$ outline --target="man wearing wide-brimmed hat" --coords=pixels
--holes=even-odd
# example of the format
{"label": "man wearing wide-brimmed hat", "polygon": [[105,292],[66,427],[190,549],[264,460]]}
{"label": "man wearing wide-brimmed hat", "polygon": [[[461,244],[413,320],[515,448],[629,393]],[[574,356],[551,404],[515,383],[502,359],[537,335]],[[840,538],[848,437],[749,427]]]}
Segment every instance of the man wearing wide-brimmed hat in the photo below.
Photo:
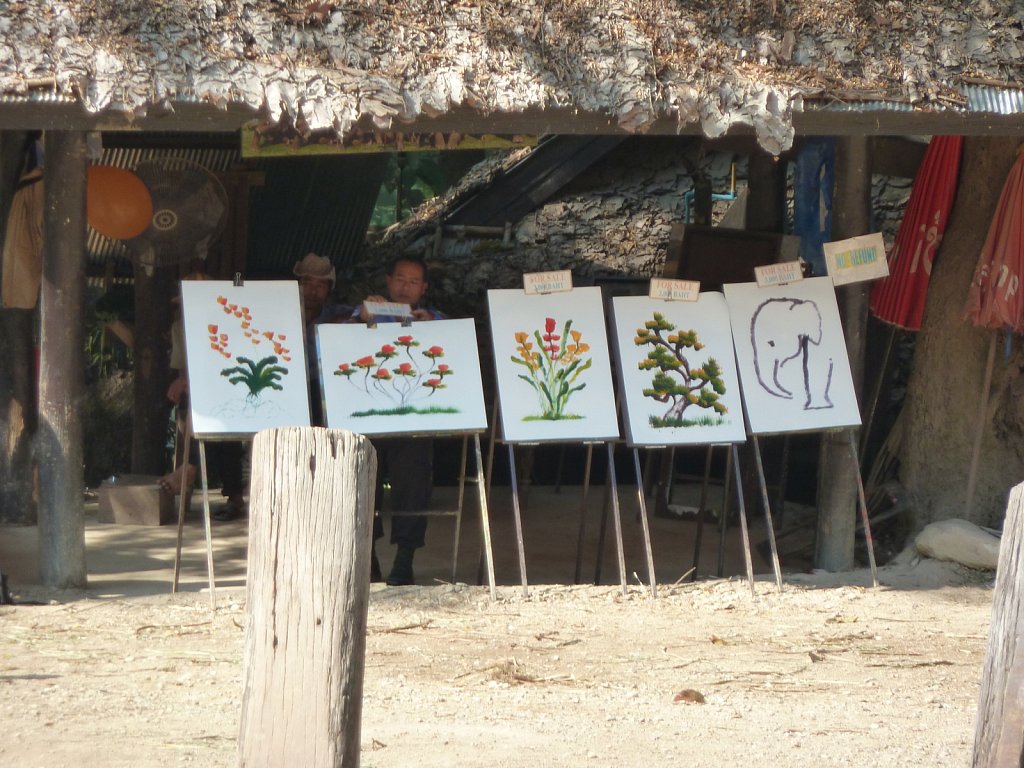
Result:
{"label": "man wearing wide-brimmed hat", "polygon": [[336,283],[336,271],[329,259],[310,252],[294,265],[293,272],[298,278],[305,324],[305,336],[308,365],[312,416],[315,425],[325,425],[322,409],[322,403],[314,326],[324,323],[349,322],[353,309],[349,306],[338,304],[331,299]]}

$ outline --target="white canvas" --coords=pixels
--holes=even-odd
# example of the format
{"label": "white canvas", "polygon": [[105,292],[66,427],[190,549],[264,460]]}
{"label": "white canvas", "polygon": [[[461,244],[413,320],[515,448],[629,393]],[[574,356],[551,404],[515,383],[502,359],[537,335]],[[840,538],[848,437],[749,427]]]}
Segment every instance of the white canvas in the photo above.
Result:
{"label": "white canvas", "polygon": [[745,405],[751,433],[764,434],[858,426],[861,422],[833,285],[828,277],[817,277],[782,286],[760,288],[754,283],[724,285],[724,291],[730,313]]}
{"label": "white canvas", "polygon": [[695,301],[667,301],[645,297],[613,297],[613,324],[616,343],[621,400],[629,444],[642,446],[733,443],[743,442],[746,438],[740,388],[727,305],[721,292],[705,292]]}
{"label": "white canvas", "polygon": [[310,425],[307,372],[298,288],[295,281],[252,281],[238,288],[228,281],[183,281],[182,286],[183,317],[193,430],[196,436],[249,436],[262,429]]}
{"label": "white canvas", "polygon": [[326,324],[317,326],[317,340],[326,417],[329,427],[346,429],[368,435],[461,433],[484,431],[487,425],[475,327],[473,319],[415,322],[408,326],[397,323],[383,323],[371,328],[361,324]]}
{"label": "white canvas", "polygon": [[521,290],[488,290],[489,312],[504,441],[510,442],[571,441],[615,439],[619,436],[601,291],[594,286],[560,293],[528,295]]}

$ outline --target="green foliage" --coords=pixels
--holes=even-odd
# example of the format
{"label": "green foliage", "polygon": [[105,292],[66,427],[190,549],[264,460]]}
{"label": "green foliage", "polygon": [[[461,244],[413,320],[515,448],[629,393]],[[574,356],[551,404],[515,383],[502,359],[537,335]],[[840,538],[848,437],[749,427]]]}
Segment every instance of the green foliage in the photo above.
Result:
{"label": "green foliage", "polygon": [[227,377],[231,384],[236,385],[240,383],[245,384],[249,391],[245,398],[249,401],[254,402],[259,400],[261,392],[268,388],[279,391],[284,389],[279,383],[284,375],[289,374],[287,369],[277,365],[278,359],[274,354],[262,359],[257,363],[248,358],[240,356],[236,358],[240,365],[222,370],[220,375]]}
{"label": "green foliage", "polygon": [[709,409],[722,416],[729,410],[719,399],[726,391],[720,364],[713,358],[708,358],[701,366],[693,367],[687,355],[689,350],[696,352],[704,348],[695,330],[679,331],[657,311],[637,332],[634,342],[637,346],[651,346],[647,356],[637,364],[639,369],[653,371],[651,386],[643,389],[641,394],[658,402],[670,405],[662,417],[651,417],[651,424],[655,427],[686,426],[699,423],[683,418],[683,413],[692,406],[702,409]]}

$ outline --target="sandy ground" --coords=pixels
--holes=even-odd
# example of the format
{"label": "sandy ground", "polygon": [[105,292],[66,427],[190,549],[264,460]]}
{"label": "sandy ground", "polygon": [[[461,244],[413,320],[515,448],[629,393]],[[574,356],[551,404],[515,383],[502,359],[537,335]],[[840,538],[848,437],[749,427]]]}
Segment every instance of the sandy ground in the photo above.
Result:
{"label": "sandy ground", "polygon": [[[527,598],[522,594],[507,522],[499,504],[493,511],[499,578],[496,601],[486,587],[444,582],[452,552],[441,521],[417,567],[422,587],[371,586],[362,723],[362,765],[379,768],[403,766],[741,766],[958,766],[969,762],[992,595],[991,575],[928,560],[907,560],[880,569],[880,588],[871,588],[869,572],[822,575],[787,573],[781,594],[770,576],[758,576],[753,595],[745,577],[673,583],[690,565],[693,532],[675,520],[652,520],[661,589],[655,600],[644,585],[632,517],[624,515],[630,587],[624,596],[610,556],[600,586],[564,586],[572,576],[576,521],[570,514],[566,530],[546,527],[552,508],[537,501],[523,517],[533,574]],[[215,610],[207,592],[202,528],[189,519],[181,593],[169,594],[174,529],[88,524],[89,590],[55,592],[32,583],[33,528],[0,528],[0,556],[18,599],[41,603],[0,607],[0,714],[7,738],[0,741],[0,766],[235,766],[243,669],[245,520],[214,528],[218,574]],[[474,533],[467,520],[460,570],[476,571]],[[557,559],[542,557],[544,542],[562,537]],[[740,560],[732,556],[728,573],[741,572]],[[756,558],[760,575],[771,571]]]}

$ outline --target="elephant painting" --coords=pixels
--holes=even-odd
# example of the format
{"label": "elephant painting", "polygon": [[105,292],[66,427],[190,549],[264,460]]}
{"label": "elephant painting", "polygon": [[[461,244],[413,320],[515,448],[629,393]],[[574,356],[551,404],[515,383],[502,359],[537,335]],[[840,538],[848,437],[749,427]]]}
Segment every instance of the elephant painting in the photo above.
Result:
{"label": "elephant painting", "polygon": [[804,398],[804,410],[828,409],[834,407],[829,395],[835,361],[822,350],[822,317],[817,303],[812,300],[792,298],[771,298],[761,303],[754,312],[750,322],[750,330],[754,367],[759,384],[770,395],[785,399]]}

